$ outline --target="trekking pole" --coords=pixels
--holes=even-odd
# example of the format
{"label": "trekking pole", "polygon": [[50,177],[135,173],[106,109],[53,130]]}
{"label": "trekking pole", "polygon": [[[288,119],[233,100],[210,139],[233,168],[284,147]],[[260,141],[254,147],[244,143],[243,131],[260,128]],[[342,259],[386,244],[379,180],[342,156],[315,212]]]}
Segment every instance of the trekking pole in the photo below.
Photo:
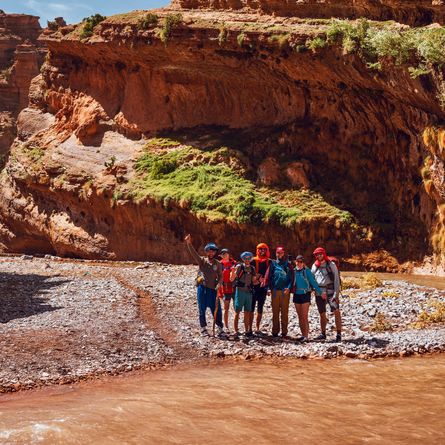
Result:
{"label": "trekking pole", "polygon": [[213,329],[212,327],[213,333],[214,338],[215,336],[215,328],[216,320],[218,309],[218,298],[219,300],[218,291],[216,294],[215,307],[213,321]]}

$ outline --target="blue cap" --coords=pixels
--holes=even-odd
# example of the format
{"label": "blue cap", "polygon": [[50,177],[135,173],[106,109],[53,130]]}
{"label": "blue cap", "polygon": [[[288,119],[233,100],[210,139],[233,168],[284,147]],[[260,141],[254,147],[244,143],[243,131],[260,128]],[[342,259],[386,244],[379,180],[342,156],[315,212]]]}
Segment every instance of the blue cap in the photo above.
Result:
{"label": "blue cap", "polygon": [[215,243],[208,243],[204,248],[204,250],[205,252],[213,250],[214,251],[218,251],[218,248]]}
{"label": "blue cap", "polygon": [[250,251],[247,251],[243,252],[240,256],[241,260],[243,260],[247,259],[252,260],[253,256],[253,253],[249,252]]}

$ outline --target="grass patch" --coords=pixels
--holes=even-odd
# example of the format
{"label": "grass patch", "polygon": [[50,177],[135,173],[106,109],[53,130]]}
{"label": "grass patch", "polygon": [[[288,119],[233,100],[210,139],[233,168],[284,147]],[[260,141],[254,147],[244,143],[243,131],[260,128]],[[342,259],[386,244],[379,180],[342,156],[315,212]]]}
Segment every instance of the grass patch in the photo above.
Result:
{"label": "grass patch", "polygon": [[129,183],[129,196],[137,201],[149,197],[153,198],[167,206],[172,201],[198,215],[213,221],[228,221],[259,224],[263,222],[271,222],[288,226],[303,220],[317,218],[325,221],[327,217],[340,219],[344,216],[342,212],[324,201],[320,195],[306,190],[290,192],[292,196],[291,201],[284,201],[283,197],[289,192],[277,192],[266,188],[257,189],[254,183],[245,177],[247,166],[242,153],[225,147],[204,151],[192,147],[181,145],[177,142],[166,139],[152,139],[147,145],[145,151],[136,162],[135,167],[138,176]]}
{"label": "grass patch", "polygon": [[393,329],[392,325],[390,322],[383,313],[379,312],[377,312],[373,322],[370,326],[369,330],[373,332],[379,332],[392,331]]}
{"label": "grass patch", "polygon": [[396,291],[392,289],[391,290],[387,290],[382,292],[382,296],[386,298],[399,298],[400,296],[400,294]]}
{"label": "grass patch", "polygon": [[413,325],[413,327],[421,329],[436,323],[445,323],[445,302],[440,301],[436,300],[433,300],[428,303],[427,309],[422,311],[419,315],[417,321]]}
{"label": "grass patch", "polygon": [[99,25],[98,24],[106,19],[106,17],[99,14],[96,14],[84,19],[83,20],[83,26],[82,30],[80,34],[80,38],[83,39],[90,37],[93,35],[95,26]]}

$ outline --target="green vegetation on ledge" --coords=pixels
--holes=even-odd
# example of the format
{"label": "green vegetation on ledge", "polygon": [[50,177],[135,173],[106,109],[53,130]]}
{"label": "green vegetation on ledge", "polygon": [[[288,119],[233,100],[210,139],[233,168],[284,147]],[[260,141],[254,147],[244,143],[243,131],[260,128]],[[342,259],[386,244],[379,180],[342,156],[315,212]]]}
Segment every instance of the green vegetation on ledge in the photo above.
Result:
{"label": "green vegetation on ledge", "polygon": [[379,62],[384,59],[390,59],[397,65],[412,64],[409,71],[412,77],[428,74],[434,65],[441,67],[445,64],[445,27],[422,27],[416,28],[402,27],[394,22],[371,22],[365,19],[354,21],[334,19],[326,26],[325,36],[318,36],[306,42],[307,47],[321,48],[327,45],[341,44],[344,54],[357,54],[372,68],[378,67]]}
{"label": "green vegetation on ledge", "polygon": [[167,205],[170,200],[200,216],[214,221],[223,220],[245,223],[275,222],[287,226],[303,221],[319,219],[349,224],[353,223],[353,216],[328,204],[319,194],[305,189],[282,192],[266,188],[257,188],[255,184],[245,177],[247,167],[244,156],[241,152],[224,147],[208,151],[204,151],[165,139],[154,139],[149,142],[144,152],[134,165],[139,175],[129,183],[128,196],[138,201],[149,196]]}

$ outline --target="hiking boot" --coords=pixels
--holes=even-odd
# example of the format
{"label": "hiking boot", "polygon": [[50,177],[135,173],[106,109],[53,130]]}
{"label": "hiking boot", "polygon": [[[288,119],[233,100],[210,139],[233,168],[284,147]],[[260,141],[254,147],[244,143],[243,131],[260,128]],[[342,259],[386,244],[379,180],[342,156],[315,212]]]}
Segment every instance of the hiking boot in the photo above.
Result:
{"label": "hiking boot", "polygon": [[239,331],[235,331],[233,335],[234,340],[238,340],[240,336],[240,335]]}
{"label": "hiking boot", "polygon": [[342,341],[342,337],[341,333],[337,333],[336,335],[335,342],[340,342]]}
{"label": "hiking boot", "polygon": [[326,340],[326,334],[322,333],[319,335],[315,338],[314,337],[314,341],[322,341]]}
{"label": "hiking boot", "polygon": [[209,335],[209,334],[206,328],[202,328],[201,331],[201,336],[204,337],[208,337]]}
{"label": "hiking boot", "polygon": [[256,330],[254,334],[257,336],[263,336],[263,332],[260,330]]}
{"label": "hiking boot", "polygon": [[308,338],[304,336],[300,336],[296,341],[296,342],[301,343],[306,343],[308,340]]}
{"label": "hiking boot", "polygon": [[225,336],[226,335],[223,327],[219,327],[218,325],[217,330],[217,335],[221,337],[221,336]]}
{"label": "hiking boot", "polygon": [[246,337],[253,337],[253,332],[251,331],[247,331],[245,334]]}

